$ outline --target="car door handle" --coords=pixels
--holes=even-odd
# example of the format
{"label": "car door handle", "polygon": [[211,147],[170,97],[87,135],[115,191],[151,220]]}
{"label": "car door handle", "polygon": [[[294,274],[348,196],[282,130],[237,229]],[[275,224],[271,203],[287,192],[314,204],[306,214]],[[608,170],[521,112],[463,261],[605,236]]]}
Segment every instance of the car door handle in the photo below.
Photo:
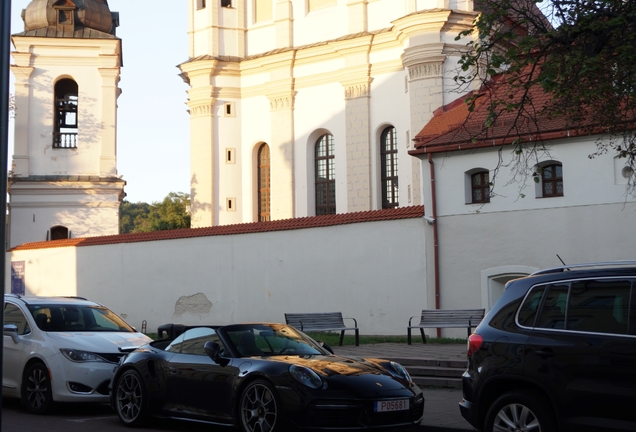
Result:
{"label": "car door handle", "polygon": [[535,351],[535,354],[543,358],[548,358],[556,356],[553,350],[549,348],[544,348],[546,349],[540,349]]}

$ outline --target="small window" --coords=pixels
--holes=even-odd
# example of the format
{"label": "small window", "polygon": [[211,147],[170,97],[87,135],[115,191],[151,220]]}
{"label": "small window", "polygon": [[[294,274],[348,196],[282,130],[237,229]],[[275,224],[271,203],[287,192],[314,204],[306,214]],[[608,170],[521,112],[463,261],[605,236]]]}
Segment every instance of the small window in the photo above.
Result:
{"label": "small window", "polygon": [[490,202],[490,192],[489,171],[481,171],[471,175],[471,203],[486,203]]}
{"label": "small window", "polygon": [[237,211],[236,210],[236,199],[234,198],[227,198],[226,201],[226,211],[231,212]]}
{"label": "small window", "polygon": [[563,173],[561,164],[552,164],[541,167],[541,175],[542,197],[554,197],[563,196]]}
{"label": "small window", "polygon": [[235,164],[235,149],[233,148],[226,148],[225,152],[226,158],[226,163],[229,164]]}
{"label": "small window", "polygon": [[224,116],[227,117],[234,117],[235,115],[234,108],[234,104],[231,102],[229,102],[224,104]]}
{"label": "small window", "polygon": [[540,304],[541,299],[545,290],[544,286],[537,288],[533,288],[531,292],[527,296],[523,304],[518,313],[518,324],[523,327],[534,327],[537,314]]}
{"label": "small window", "polygon": [[63,226],[55,226],[50,229],[50,239],[52,240],[56,240],[65,239],[69,238],[69,229]]}
{"label": "small window", "polygon": [[206,0],[197,0],[197,10],[200,10],[206,8]]}
{"label": "small window", "polygon": [[226,7],[228,8],[232,7],[232,1],[230,0],[221,0],[221,5],[222,7]]}
{"label": "small window", "polygon": [[335,173],[334,135],[326,134],[318,139],[315,146],[315,207],[316,215],[336,214]]}

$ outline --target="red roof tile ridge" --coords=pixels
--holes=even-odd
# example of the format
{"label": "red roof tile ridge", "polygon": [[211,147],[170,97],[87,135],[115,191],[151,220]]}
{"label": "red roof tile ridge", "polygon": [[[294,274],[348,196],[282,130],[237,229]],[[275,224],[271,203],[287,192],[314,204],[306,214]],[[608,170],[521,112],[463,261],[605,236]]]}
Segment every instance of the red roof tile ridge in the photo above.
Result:
{"label": "red roof tile ridge", "polygon": [[262,222],[243,223],[196,228],[192,228],[136,233],[46,241],[27,243],[12,248],[8,251],[14,251],[69,247],[94,246],[100,245],[156,241],[200,237],[254,233],[259,233],[331,226],[388,220],[415,218],[424,216],[424,206],[418,206],[400,207],[392,209],[373,210],[329,215],[311,216]]}

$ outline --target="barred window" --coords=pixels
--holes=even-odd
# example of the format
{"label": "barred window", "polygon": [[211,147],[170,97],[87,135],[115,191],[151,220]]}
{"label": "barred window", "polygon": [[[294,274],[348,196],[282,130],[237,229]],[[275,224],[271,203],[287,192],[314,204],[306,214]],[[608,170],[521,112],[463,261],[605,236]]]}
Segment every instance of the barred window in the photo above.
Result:
{"label": "barred window", "polygon": [[325,134],[319,138],[315,146],[315,195],[316,215],[336,214],[335,179],[334,136],[329,134]]}
{"label": "barred window", "polygon": [[258,151],[258,207],[259,221],[270,221],[270,155],[269,146],[266,144],[262,144]]}
{"label": "barred window", "polygon": [[382,208],[393,208],[399,206],[398,167],[397,158],[398,154],[396,129],[391,126],[384,129],[381,135],[381,176],[382,198]]}

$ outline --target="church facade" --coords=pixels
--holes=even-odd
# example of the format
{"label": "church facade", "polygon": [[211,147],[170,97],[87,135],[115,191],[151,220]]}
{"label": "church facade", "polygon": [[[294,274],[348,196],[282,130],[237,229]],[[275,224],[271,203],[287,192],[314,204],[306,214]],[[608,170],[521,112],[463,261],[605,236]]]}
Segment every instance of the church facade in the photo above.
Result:
{"label": "church facade", "polygon": [[121,40],[115,34],[119,15],[111,12],[106,2],[98,0],[56,2],[44,0],[33,0],[23,12],[24,32],[12,35],[14,64],[10,67],[15,79],[15,145],[12,168],[9,174],[9,222],[7,243],[10,247],[28,242],[69,238],[119,234],[119,207],[124,195],[124,182],[117,173],[117,154],[116,150],[118,81],[122,64]]}
{"label": "church facade", "polygon": [[414,136],[423,128],[435,109],[457,97],[452,79],[462,45],[454,40],[459,32],[469,28],[474,18],[471,1],[404,0],[189,0],[189,59],[180,66],[183,79],[190,85],[187,104],[190,112],[192,228],[416,205],[422,204],[419,160],[408,155]]}

